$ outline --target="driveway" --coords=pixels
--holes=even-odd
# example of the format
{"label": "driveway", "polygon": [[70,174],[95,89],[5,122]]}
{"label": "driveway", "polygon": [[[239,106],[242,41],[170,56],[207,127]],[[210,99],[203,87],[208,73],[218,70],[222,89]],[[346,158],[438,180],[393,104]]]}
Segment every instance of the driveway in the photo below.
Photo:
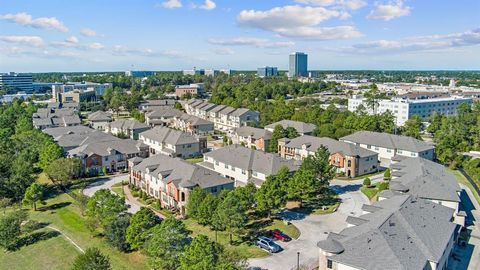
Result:
{"label": "driveway", "polygon": [[[83,194],[90,197],[97,191],[101,189],[107,189],[111,190],[112,186],[123,181],[128,180],[128,174],[122,174],[120,175],[113,175],[109,177],[102,178],[97,181],[90,184],[83,190]],[[139,211],[141,206],[135,201],[129,201],[126,199],[125,203],[128,207],[127,212],[131,213],[135,213]]]}
{"label": "driveway", "polygon": [[283,213],[290,218],[292,223],[300,230],[301,234],[299,238],[288,243],[278,242],[284,250],[280,252],[264,258],[254,259],[249,260],[250,267],[253,269],[285,270],[296,269],[297,259],[297,252],[300,252],[300,266],[315,267],[318,261],[318,253],[317,242],[325,239],[329,232],[339,232],[347,226],[345,221],[348,215],[353,215],[357,216],[362,214],[361,206],[369,203],[368,199],[358,190],[362,185],[352,181],[338,181],[336,180],[331,182],[331,186],[338,194],[342,201],[338,210],[334,213],[326,215],[312,215],[306,216],[302,214],[287,211]]}

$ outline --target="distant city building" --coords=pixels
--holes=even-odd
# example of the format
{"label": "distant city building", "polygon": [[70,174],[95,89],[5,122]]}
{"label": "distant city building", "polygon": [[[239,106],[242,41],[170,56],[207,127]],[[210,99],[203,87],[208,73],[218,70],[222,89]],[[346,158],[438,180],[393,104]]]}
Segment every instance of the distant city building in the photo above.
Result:
{"label": "distant city building", "polygon": [[403,126],[407,120],[411,118],[413,115],[417,115],[421,117],[422,121],[428,121],[429,118],[434,112],[448,116],[456,115],[458,106],[465,103],[468,104],[473,104],[473,100],[474,99],[460,96],[454,96],[438,98],[413,99],[407,98],[399,98],[399,97],[387,100],[379,100],[374,110],[369,106],[367,104],[366,99],[360,96],[354,96],[348,99],[348,110],[354,112],[363,107],[364,110],[369,114],[380,114],[389,111],[394,114],[397,126]]}
{"label": "distant city building", "polygon": [[125,74],[125,76],[128,76],[138,78],[153,76],[157,75],[156,74],[156,72],[152,71],[126,71]]}
{"label": "distant city building", "polygon": [[223,73],[227,75],[231,75],[233,71],[234,70],[226,69],[222,69],[221,68],[220,73]]}
{"label": "distant city building", "polygon": [[0,103],[7,103],[11,102],[15,99],[20,99],[25,100],[31,97],[36,96],[43,96],[46,94],[28,94],[22,91],[21,91],[14,94],[8,94],[1,96],[0,97]]}
{"label": "distant city building", "polygon": [[189,75],[193,76],[198,75],[205,75],[205,70],[203,69],[196,69],[195,67],[191,70],[183,70],[183,75],[185,76]]}
{"label": "distant city building", "polygon": [[52,90],[52,86],[55,85],[60,85],[63,83],[52,83],[34,82],[32,85],[33,91],[34,93],[49,92]]}
{"label": "distant city building", "polygon": [[76,90],[64,93],[63,93],[59,96],[61,100],[57,100],[55,101],[65,103],[74,102],[79,103],[81,102],[94,100],[96,96],[95,91],[92,89],[86,91]]}
{"label": "distant city building", "polygon": [[[62,94],[74,91],[77,91],[81,93],[89,91],[93,91],[95,96],[101,96],[105,93],[106,89],[112,87],[112,83],[106,83],[82,82],[70,82],[63,84],[52,84],[52,95],[54,99],[58,102],[62,101]],[[88,93],[89,95],[92,93]]]}
{"label": "distant city building", "polygon": [[307,54],[300,52],[296,52],[289,55],[289,77],[307,77],[308,75],[308,58]]}
{"label": "distant city building", "polygon": [[257,69],[257,76],[260,77],[269,77],[278,76],[278,71],[277,67],[272,67],[266,66]]}
{"label": "distant city building", "polygon": [[175,87],[175,94],[177,98],[182,98],[184,95],[191,94],[192,97],[197,96],[203,96],[205,93],[204,84],[202,83],[195,83],[197,84],[183,85],[179,85]]}
{"label": "distant city building", "polygon": [[210,70],[205,70],[204,75],[209,76],[215,77],[216,76],[220,74],[220,71],[219,70],[209,69]]}
{"label": "distant city building", "polygon": [[17,73],[11,72],[9,73],[0,73],[0,89],[4,89],[8,92],[14,93],[18,91],[22,91],[26,93],[31,93],[33,92],[33,88],[32,84],[33,82],[32,75],[27,73]]}

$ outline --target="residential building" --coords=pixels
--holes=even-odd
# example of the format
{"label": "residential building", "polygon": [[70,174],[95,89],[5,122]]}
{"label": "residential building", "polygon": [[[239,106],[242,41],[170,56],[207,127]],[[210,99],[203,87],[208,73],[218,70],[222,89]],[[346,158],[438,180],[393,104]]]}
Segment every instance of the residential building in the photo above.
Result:
{"label": "residential building", "polygon": [[290,127],[296,128],[295,129],[299,135],[312,135],[314,131],[317,127],[316,125],[302,122],[298,121],[288,120],[281,120],[281,121],[274,123],[265,126],[265,129],[271,132],[273,132],[276,126],[279,125],[286,129]]}
{"label": "residential building", "polygon": [[[112,135],[83,126],[73,126],[71,127],[64,127],[50,128],[43,130],[43,132],[52,136],[54,140],[57,144],[63,148],[64,152],[67,152],[78,147],[86,144],[102,142],[109,142],[119,140],[121,139]],[[86,128],[87,130],[83,129]]]}
{"label": "residential building", "polygon": [[296,52],[289,55],[289,74],[288,72],[289,77],[307,77],[308,75],[308,58],[307,54],[300,52]]}
{"label": "residential building", "polygon": [[201,75],[205,75],[205,70],[203,69],[196,69],[195,67],[191,70],[183,70],[183,74],[184,76],[191,75],[189,76]]}
{"label": "residential building", "polygon": [[193,97],[198,96],[204,96],[205,92],[204,85],[203,83],[194,83],[196,84],[184,85],[179,85],[175,87],[175,94],[177,98],[181,98],[185,95],[189,94]]}
{"label": "residential building", "polygon": [[272,134],[271,132],[264,129],[256,128],[247,126],[243,126],[235,129],[231,136],[232,142],[235,144],[242,144],[247,147],[263,151],[267,151],[268,149]]}
{"label": "residential building", "polygon": [[151,111],[145,113],[145,116],[146,124],[153,127],[154,126],[165,126],[170,125],[173,120],[174,117],[177,117],[182,115],[184,113],[179,110],[173,108],[173,107],[164,106],[162,107],[158,107],[154,109]]}
{"label": "residential building", "polygon": [[164,107],[174,107],[176,101],[172,99],[164,99],[160,100],[147,100],[140,102],[139,106],[138,107],[140,111],[146,112],[158,109]]}
{"label": "residential building", "polygon": [[150,147],[150,155],[161,154],[173,157],[191,158],[192,157],[201,156],[207,147],[207,143],[206,138],[191,135],[184,132],[164,127],[157,126],[147,131],[143,132],[138,136],[140,140]]}
{"label": "residential building", "polygon": [[68,108],[53,109],[47,108],[41,108],[36,111],[32,116],[33,126],[38,129],[42,129],[56,127],[63,127],[80,125],[81,121],[76,110]]}
{"label": "residential building", "polygon": [[271,77],[278,76],[278,71],[277,67],[272,67],[266,66],[257,69],[257,76],[262,78],[265,77]]}
{"label": "residential building", "polygon": [[314,154],[321,146],[326,147],[330,154],[330,164],[336,167],[338,173],[342,173],[349,177],[356,177],[376,172],[379,168],[378,159],[378,154],[374,152],[349,143],[338,141],[334,139],[324,137],[322,138],[305,135],[292,139],[283,138],[278,141],[278,151],[281,157],[288,159],[302,160],[309,156]]}
{"label": "residential building", "polygon": [[189,193],[196,187],[203,189],[210,193],[217,194],[224,190],[234,189],[233,181],[215,172],[183,160],[162,155],[157,155],[144,159],[134,158],[131,163],[130,174],[130,184],[134,185],[140,188],[148,194],[160,200],[161,206],[165,208],[175,209],[179,210],[181,214],[185,214],[185,208],[188,201]]}
{"label": "residential building", "polygon": [[108,172],[114,172],[126,170],[128,167],[127,160],[136,157],[148,157],[148,146],[141,142],[129,139],[116,139],[116,140],[97,142],[84,143],[77,147],[68,151],[67,156],[71,158],[77,158],[81,160],[84,169],[94,173],[101,172],[105,167]]}
{"label": "residential building", "polygon": [[280,157],[278,155],[248,148],[237,145],[231,145],[204,154],[204,161],[198,164],[219,173],[235,181],[235,186],[243,186],[250,182],[255,184],[258,188],[265,181],[268,176],[275,174],[283,167],[289,168],[289,171],[296,171],[300,166],[300,162],[292,160],[288,160]]}
{"label": "residential building", "polygon": [[87,119],[90,127],[97,130],[103,131],[109,126],[112,121],[112,116],[110,113],[102,111],[97,111],[88,115]]}
{"label": "residential building", "polygon": [[88,89],[90,90],[75,90],[59,94],[59,100],[55,100],[58,102],[67,103],[71,102],[78,103],[86,101],[91,101],[95,100],[97,96],[96,95],[95,91],[92,89]]}
{"label": "residential building", "polygon": [[339,140],[344,142],[351,143],[374,152],[378,153],[378,157],[381,165],[386,167],[390,165],[392,159],[395,155],[410,157],[421,157],[426,159],[433,160],[435,156],[435,147],[433,144],[416,139],[411,137],[391,134],[367,131],[360,131],[353,134],[340,138]]}
{"label": "residential building", "polygon": [[194,135],[206,135],[214,133],[214,123],[200,118],[195,116],[186,114],[187,113],[183,113],[178,116],[174,116],[170,124],[170,128],[178,129],[189,134]]}
{"label": "residential building", "polygon": [[259,113],[248,109],[242,108],[237,109],[229,106],[212,104],[202,100],[194,99],[189,101],[185,105],[185,109],[186,113],[214,123],[215,129],[226,132],[233,132],[237,128],[244,126],[258,124],[259,120]]}
{"label": "residential building", "polygon": [[127,76],[137,78],[141,78],[145,77],[154,76],[156,75],[156,72],[154,71],[134,71],[130,70],[125,72],[125,76]]}
{"label": "residential building", "polygon": [[116,136],[124,135],[125,136],[132,139],[137,140],[139,139],[139,134],[151,128],[146,123],[141,123],[135,120],[124,119],[120,119],[110,123],[105,130],[105,132],[110,133]]}
{"label": "residential building", "polygon": [[9,73],[0,73],[0,89],[4,89],[8,93],[15,93],[19,91],[27,93],[33,93],[33,83],[32,74],[28,73],[19,73],[11,72]]}
{"label": "residential building", "polygon": [[426,122],[432,114],[436,113],[448,116],[453,116],[457,114],[458,107],[462,104],[472,105],[473,101],[471,97],[456,96],[432,98],[407,98],[398,97],[390,99],[385,99],[379,100],[374,110],[369,106],[368,106],[365,98],[360,96],[355,96],[348,99],[348,110],[354,112],[360,109],[364,110],[370,114],[380,114],[389,111],[394,115],[397,126],[403,126],[408,119],[415,115],[420,116],[421,120]]}
{"label": "residential building", "polygon": [[438,269],[447,269],[448,261],[459,235],[460,226],[451,222],[454,210],[445,206],[439,205],[430,201],[409,195],[403,195],[387,200],[380,201],[372,205],[364,205],[365,214],[358,217],[348,217],[346,222],[350,225],[339,233],[330,233],[327,239],[318,242],[319,251],[319,270],[336,269],[362,270],[385,269],[407,269],[411,270]]}

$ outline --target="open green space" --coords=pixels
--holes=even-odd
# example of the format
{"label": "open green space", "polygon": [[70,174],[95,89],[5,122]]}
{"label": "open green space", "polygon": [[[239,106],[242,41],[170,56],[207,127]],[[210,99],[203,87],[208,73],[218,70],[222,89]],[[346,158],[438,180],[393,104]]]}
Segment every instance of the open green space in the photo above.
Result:
{"label": "open green space", "polygon": [[193,164],[198,163],[203,161],[203,157],[195,157],[197,158],[192,158],[186,159],[186,161]]}
{"label": "open green space", "polygon": [[459,170],[454,170],[447,168],[447,170],[453,173],[457,179],[458,182],[466,186],[470,189],[478,203],[480,204],[480,194],[477,193],[475,188],[472,185],[466,178]]}

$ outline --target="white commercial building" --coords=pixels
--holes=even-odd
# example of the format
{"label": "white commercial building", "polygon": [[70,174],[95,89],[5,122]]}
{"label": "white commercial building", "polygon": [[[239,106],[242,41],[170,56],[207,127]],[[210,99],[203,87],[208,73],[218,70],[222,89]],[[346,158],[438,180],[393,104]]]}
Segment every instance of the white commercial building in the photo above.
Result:
{"label": "white commercial building", "polygon": [[379,100],[374,110],[367,104],[366,99],[360,96],[355,96],[348,99],[348,110],[354,112],[358,110],[363,106],[366,112],[370,114],[380,114],[388,111],[392,112],[395,117],[397,126],[403,126],[406,121],[414,115],[417,115],[421,117],[423,121],[427,121],[430,116],[435,112],[448,116],[456,115],[458,106],[464,103],[469,104],[473,104],[473,100],[474,99],[460,96],[454,96],[443,98],[415,99],[409,99],[395,98],[388,100]]}

